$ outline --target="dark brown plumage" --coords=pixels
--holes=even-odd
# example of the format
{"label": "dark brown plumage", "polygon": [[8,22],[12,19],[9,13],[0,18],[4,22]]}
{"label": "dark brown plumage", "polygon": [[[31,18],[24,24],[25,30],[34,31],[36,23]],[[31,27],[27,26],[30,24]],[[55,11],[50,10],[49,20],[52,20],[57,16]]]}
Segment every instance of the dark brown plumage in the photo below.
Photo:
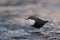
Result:
{"label": "dark brown plumage", "polygon": [[34,25],[32,25],[32,27],[39,28],[43,27],[45,23],[49,22],[47,21],[45,21],[34,16],[31,16],[26,19],[36,20],[35,21]]}

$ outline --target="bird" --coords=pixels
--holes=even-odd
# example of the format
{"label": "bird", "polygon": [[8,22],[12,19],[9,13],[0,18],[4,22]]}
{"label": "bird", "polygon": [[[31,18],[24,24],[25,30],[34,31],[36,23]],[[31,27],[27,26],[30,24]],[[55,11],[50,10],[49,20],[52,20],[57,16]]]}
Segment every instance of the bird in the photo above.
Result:
{"label": "bird", "polygon": [[40,18],[33,16],[29,16],[27,19],[27,24],[30,25],[35,28],[39,29],[45,25],[47,22],[48,24],[48,21],[40,19]]}
{"label": "bird", "polygon": [[36,33],[41,34],[42,33],[43,35],[43,32],[40,32],[40,28],[44,26],[44,25],[50,21],[46,20],[43,20],[35,16],[30,16],[25,19],[27,19],[26,23],[27,21],[27,24],[31,26],[32,28],[33,26],[33,30],[31,31],[28,32],[30,33]]}

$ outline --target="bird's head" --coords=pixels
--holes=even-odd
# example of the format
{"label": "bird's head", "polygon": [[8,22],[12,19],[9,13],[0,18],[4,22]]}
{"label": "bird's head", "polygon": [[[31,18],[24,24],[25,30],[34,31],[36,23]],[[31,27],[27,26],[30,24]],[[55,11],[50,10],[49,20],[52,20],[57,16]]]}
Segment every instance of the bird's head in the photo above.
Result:
{"label": "bird's head", "polygon": [[35,18],[34,16],[29,16],[31,17],[26,18],[28,26],[29,25],[34,25],[35,23],[34,17]]}
{"label": "bird's head", "polygon": [[35,20],[29,19],[28,18],[26,23],[29,25],[34,25],[35,24]]}

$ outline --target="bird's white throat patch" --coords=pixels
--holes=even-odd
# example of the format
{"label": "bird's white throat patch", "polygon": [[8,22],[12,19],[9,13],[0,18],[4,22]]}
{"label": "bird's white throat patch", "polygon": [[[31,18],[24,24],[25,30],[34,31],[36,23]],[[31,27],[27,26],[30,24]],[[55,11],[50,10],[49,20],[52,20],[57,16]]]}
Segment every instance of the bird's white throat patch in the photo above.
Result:
{"label": "bird's white throat patch", "polygon": [[35,20],[28,19],[27,22],[28,25],[34,25],[35,21]]}

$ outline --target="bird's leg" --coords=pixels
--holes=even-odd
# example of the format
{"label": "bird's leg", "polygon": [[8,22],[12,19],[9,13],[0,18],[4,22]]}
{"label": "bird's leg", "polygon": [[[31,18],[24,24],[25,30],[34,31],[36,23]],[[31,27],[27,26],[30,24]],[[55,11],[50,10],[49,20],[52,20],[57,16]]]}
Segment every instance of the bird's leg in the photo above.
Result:
{"label": "bird's leg", "polygon": [[32,33],[43,34],[47,35],[46,34],[46,32],[39,31],[41,30],[39,29],[34,28],[34,30],[32,30]]}

